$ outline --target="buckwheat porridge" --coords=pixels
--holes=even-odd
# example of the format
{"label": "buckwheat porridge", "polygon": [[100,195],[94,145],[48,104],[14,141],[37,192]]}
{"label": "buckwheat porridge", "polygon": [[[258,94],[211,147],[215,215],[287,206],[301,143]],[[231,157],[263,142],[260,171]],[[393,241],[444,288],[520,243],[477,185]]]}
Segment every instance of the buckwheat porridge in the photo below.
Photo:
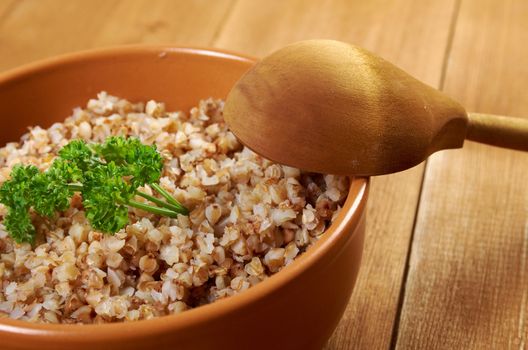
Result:
{"label": "buckwheat porridge", "polygon": [[[10,181],[15,164],[34,165],[41,172],[49,171],[60,150],[74,140],[85,140],[87,144],[103,143],[112,136],[135,137],[144,145],[154,145],[161,157],[158,193],[150,184],[138,187],[145,196],[134,195],[136,206],[125,209],[123,220],[114,235],[95,229],[99,213],[81,193],[71,191],[66,207],[47,218],[37,214],[39,207],[26,205],[28,212],[27,228],[34,236],[33,241],[17,243],[9,230],[8,205],[0,206],[0,317],[47,323],[100,323],[138,320],[177,313],[241,292],[262,281],[289,264],[320,237],[339,211],[348,191],[348,178],[339,176],[312,174],[266,160],[241,145],[222,121],[222,100],[205,99],[187,115],[182,112],[167,112],[162,102],[133,103],[102,92],[84,108],[76,108],[71,117],[46,129],[31,127],[18,143],[10,143],[0,150],[0,184]],[[138,208],[154,197],[157,203],[171,208],[171,204],[160,202],[161,193],[168,193],[188,210],[188,214],[162,209],[175,215],[161,215]]]}

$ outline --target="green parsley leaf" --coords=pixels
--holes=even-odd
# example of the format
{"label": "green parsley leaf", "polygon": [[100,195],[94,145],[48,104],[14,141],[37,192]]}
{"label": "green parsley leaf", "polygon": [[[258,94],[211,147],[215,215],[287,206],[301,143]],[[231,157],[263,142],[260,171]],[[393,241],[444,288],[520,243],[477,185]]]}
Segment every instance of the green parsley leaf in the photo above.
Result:
{"label": "green parsley leaf", "polygon": [[31,221],[31,218],[28,211],[27,207],[10,207],[8,213],[4,219],[3,223],[6,229],[14,240],[18,243],[26,242],[31,243],[34,241],[35,233],[35,229]]}
{"label": "green parsley leaf", "polygon": [[0,188],[0,203],[9,207],[8,212],[3,222],[6,229],[11,235],[14,240],[19,243],[26,242],[33,242],[35,230],[32,224],[28,211],[31,204],[31,185],[34,178],[39,175],[39,170],[35,166],[29,165],[30,166],[15,165],[12,170],[11,175],[11,179],[6,181]]}
{"label": "green parsley leaf", "polygon": [[64,211],[69,207],[72,192],[68,186],[71,181],[78,181],[81,177],[81,171],[73,165],[68,163],[61,159],[56,159],[48,171],[34,176],[30,184],[30,188],[31,194],[30,199],[30,203],[34,210],[41,216],[52,217],[58,211]]}
{"label": "green parsley leaf", "polygon": [[106,233],[112,233],[116,232],[125,226],[128,222],[128,209],[126,205],[134,195],[135,189],[123,179],[123,168],[118,166],[113,162],[107,163],[109,164],[96,166],[85,173],[85,179],[81,193],[83,197],[83,204],[86,210],[86,215],[94,228]]}
{"label": "green parsley leaf", "polygon": [[138,138],[110,137],[104,143],[96,148],[98,153],[108,162],[112,162],[126,168],[125,174],[132,177],[131,181],[135,187],[139,187],[149,183],[154,183],[158,182],[160,177],[163,166],[163,159],[157,151],[155,146],[150,146],[142,144]]}
{"label": "green parsley leaf", "polygon": [[82,140],[73,140],[65,146],[59,151],[59,157],[63,160],[68,161],[74,165],[74,166],[82,171],[85,171],[89,169],[93,166],[100,163],[100,159],[96,156],[94,150],[86,144],[86,142]]}

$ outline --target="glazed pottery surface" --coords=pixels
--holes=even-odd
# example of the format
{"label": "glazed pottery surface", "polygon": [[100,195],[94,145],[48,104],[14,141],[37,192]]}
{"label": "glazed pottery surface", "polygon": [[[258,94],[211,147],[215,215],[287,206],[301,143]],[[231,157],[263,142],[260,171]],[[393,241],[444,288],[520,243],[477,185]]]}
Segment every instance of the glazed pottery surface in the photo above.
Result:
{"label": "glazed pottery surface", "polygon": [[[320,349],[331,335],[345,309],[358,274],[363,246],[365,211],[368,192],[368,178],[352,179],[348,197],[338,217],[318,242],[291,264],[274,276],[242,293],[180,314],[143,321],[98,325],[63,325],[33,324],[16,320],[0,319],[0,349],[91,349],[267,349],[271,348],[298,349]],[[30,124],[48,127],[53,123],[64,120],[76,106],[84,106],[87,101],[101,91],[134,101],[156,100],[165,102],[168,110],[188,110],[201,99],[209,97],[225,98],[233,85],[254,63],[253,59],[223,51],[165,46],[128,46],[72,54],[26,66],[0,75],[0,121],[0,144],[17,140]]]}

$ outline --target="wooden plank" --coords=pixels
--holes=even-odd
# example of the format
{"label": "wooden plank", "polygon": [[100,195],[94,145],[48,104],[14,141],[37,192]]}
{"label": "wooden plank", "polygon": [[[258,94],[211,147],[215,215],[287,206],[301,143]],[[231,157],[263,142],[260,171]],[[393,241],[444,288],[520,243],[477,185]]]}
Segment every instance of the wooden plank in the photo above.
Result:
{"label": "wooden plank", "polygon": [[[528,342],[528,154],[489,147],[468,142],[462,150],[444,152],[433,157],[428,163],[424,187],[419,209],[397,345],[398,349],[527,349]],[[528,2],[521,0],[464,0],[461,6],[446,77],[445,90],[463,102],[469,110],[528,117],[528,41]]]}
{"label": "wooden plank", "polygon": [[[365,47],[389,59],[431,85],[438,85],[440,80],[444,53],[447,44],[449,27],[455,5],[454,1],[351,1],[266,1],[241,1],[235,5],[214,45],[258,56],[262,56],[290,42],[311,38],[330,38],[352,42]],[[422,165],[408,171],[390,176],[374,178],[369,202],[367,232],[363,265],[353,296],[342,320],[329,344],[327,349],[385,349],[389,347],[397,310],[400,290],[418,198],[423,171]]]}
{"label": "wooden plank", "polygon": [[1,27],[4,20],[16,7],[17,3],[18,4],[16,0],[5,0],[2,2],[0,2],[0,27]]}
{"label": "wooden plank", "polygon": [[208,46],[232,5],[232,0],[201,1],[143,0],[118,1],[114,0],[78,0],[74,1],[52,0],[30,0],[17,3],[15,11],[11,11],[0,24],[0,44],[2,48],[2,54],[0,58],[0,71],[42,58],[67,52],[109,45],[141,43],[175,43],[183,45]]}

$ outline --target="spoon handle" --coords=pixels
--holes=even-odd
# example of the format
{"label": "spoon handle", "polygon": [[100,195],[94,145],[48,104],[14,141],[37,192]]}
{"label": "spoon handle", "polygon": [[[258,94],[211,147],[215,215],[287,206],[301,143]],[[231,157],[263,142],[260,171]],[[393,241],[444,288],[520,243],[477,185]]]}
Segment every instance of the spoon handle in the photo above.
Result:
{"label": "spoon handle", "polygon": [[468,113],[469,120],[466,139],[500,147],[524,151],[528,151],[528,119],[476,113]]}

